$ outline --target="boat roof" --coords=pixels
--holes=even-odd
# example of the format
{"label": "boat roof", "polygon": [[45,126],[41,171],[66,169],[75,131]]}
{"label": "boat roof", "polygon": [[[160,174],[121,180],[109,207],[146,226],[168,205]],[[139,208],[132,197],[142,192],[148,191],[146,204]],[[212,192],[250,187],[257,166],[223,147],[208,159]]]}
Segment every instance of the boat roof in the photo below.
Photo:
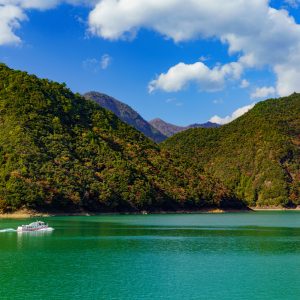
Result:
{"label": "boat roof", "polygon": [[35,221],[37,222],[33,222],[28,225],[29,226],[34,226],[44,224],[46,224],[42,221]]}

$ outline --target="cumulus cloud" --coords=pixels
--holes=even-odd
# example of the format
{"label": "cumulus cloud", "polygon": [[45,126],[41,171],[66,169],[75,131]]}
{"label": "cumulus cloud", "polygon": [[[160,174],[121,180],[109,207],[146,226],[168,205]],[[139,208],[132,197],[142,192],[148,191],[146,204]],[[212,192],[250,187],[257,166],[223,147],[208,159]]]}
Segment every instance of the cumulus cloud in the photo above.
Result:
{"label": "cumulus cloud", "polygon": [[230,115],[223,118],[216,115],[214,116],[209,120],[210,122],[222,125],[229,123],[234,120],[248,112],[251,109],[255,106],[255,103],[252,103],[252,104],[239,108],[236,110]]}
{"label": "cumulus cloud", "polygon": [[[134,38],[141,27],[156,31],[166,38],[172,39],[177,43],[191,40],[209,38],[218,39],[228,46],[229,55],[238,54],[239,59],[225,65],[211,68],[197,62],[193,64],[177,63],[153,80],[149,86],[149,90],[160,89],[174,91],[182,89],[191,82],[197,82],[202,90],[218,90],[224,86],[227,80],[239,80],[241,75],[237,76],[232,76],[230,71],[224,75],[222,68],[231,68],[232,64],[237,64],[242,71],[248,68],[270,67],[276,76],[276,93],[282,96],[300,90],[300,26],[286,10],[272,8],[269,0],[216,0],[212,1],[208,0],[113,0],[0,0],[0,45],[18,43],[20,39],[16,32],[22,22],[26,20],[26,10],[31,9],[43,10],[53,8],[62,3],[68,3],[72,5],[87,5],[92,7],[88,20],[90,34],[110,40]],[[295,6],[300,2],[297,0],[284,0],[290,5]],[[203,80],[203,74],[208,74],[209,80]],[[177,71],[183,69],[184,75],[180,76]],[[176,87],[174,82],[179,83]],[[216,74],[218,78],[214,78]]]}
{"label": "cumulus cloud", "polygon": [[20,38],[14,33],[14,30],[18,29],[20,26],[20,22],[26,20],[26,16],[25,15],[21,9],[17,7],[9,5],[5,6],[0,6],[0,45],[9,44],[16,44],[21,42]]}
{"label": "cumulus cloud", "polygon": [[20,7],[26,9],[47,9],[55,7],[60,4],[62,3],[66,3],[74,5],[95,5],[100,0],[0,0],[0,5],[12,5]]}
{"label": "cumulus cloud", "polygon": [[[264,0],[257,0],[247,1],[233,0],[229,1],[217,0],[212,1],[206,0],[188,0],[184,1],[178,0],[167,0],[163,1],[157,0],[101,0],[90,14],[89,19],[92,32],[105,38],[110,39],[115,39],[134,34],[140,27],[144,27],[153,29],[168,37],[172,38],[177,42],[203,36],[212,36],[232,30],[233,20],[237,26],[240,25],[245,28],[245,22],[255,26],[251,17],[257,14],[257,18],[262,18],[261,7],[265,8],[268,1]],[[220,8],[222,8],[222,14],[220,14]]]}
{"label": "cumulus cloud", "polygon": [[277,95],[276,94],[276,89],[273,87],[259,87],[261,88],[256,88],[256,90],[251,94],[251,98],[254,99],[265,98],[273,96]]}
{"label": "cumulus cloud", "polygon": [[0,45],[17,44],[21,43],[21,40],[19,36],[17,36],[16,31],[21,26],[21,22],[22,22],[28,19],[25,13],[25,9],[47,9],[56,5],[58,1],[54,0],[0,0]]}
{"label": "cumulus cloud", "polygon": [[151,81],[148,87],[150,93],[158,89],[168,92],[176,92],[183,89],[185,87],[191,82],[197,83],[200,89],[206,91],[216,91],[222,89],[227,78],[239,78],[242,72],[242,66],[238,63],[234,63],[226,64],[222,66],[217,66],[211,69],[201,62],[197,62],[193,64],[188,64],[180,63],[176,65],[169,69],[167,73],[161,74],[155,80]]}
{"label": "cumulus cloud", "polygon": [[21,38],[16,34],[16,30],[20,27],[22,22],[28,19],[26,15],[26,11],[30,9],[44,10],[53,8],[62,3],[68,3],[74,5],[95,5],[99,0],[0,0],[0,45],[17,44],[21,43]]}
{"label": "cumulus cloud", "polygon": [[[219,0],[210,1],[206,0],[167,0],[163,1],[159,0],[101,0],[89,14],[89,24],[91,33],[110,40],[130,37],[134,37],[140,28],[147,28],[158,32],[164,36],[178,42],[202,38],[217,38],[228,45],[229,54],[237,53],[241,56],[237,62],[247,68],[270,66],[277,76],[277,91],[279,95],[285,95],[300,90],[300,75],[297,71],[300,66],[300,58],[294,55],[300,52],[300,27],[286,10],[279,10],[269,7],[269,0],[233,0],[229,1]],[[150,83],[150,89],[164,87],[171,91],[183,89],[188,82],[196,81],[195,69],[203,73],[203,66],[196,64],[188,65],[178,64],[159,76],[159,80]],[[184,69],[185,75],[178,81],[178,86],[174,87],[174,72],[179,68]],[[285,82],[285,78],[292,78],[293,74],[297,76],[290,82]]]}
{"label": "cumulus cloud", "polygon": [[54,7],[60,2],[62,2],[59,0],[0,0],[0,5],[6,6],[10,5],[18,7],[22,9],[48,9]]}

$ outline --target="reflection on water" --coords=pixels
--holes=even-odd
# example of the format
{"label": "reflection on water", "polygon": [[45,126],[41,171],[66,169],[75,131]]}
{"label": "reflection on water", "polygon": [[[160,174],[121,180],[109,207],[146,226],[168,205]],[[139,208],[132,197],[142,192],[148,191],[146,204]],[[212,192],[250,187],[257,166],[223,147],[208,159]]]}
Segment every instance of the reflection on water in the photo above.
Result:
{"label": "reflection on water", "polygon": [[18,237],[31,236],[40,236],[51,235],[53,233],[53,229],[48,229],[50,230],[46,230],[30,231],[17,231],[17,233]]}
{"label": "reflection on water", "polygon": [[27,244],[29,243],[32,245],[36,242],[32,239],[39,238],[40,238],[52,235],[53,231],[53,229],[48,229],[50,230],[29,231],[25,232],[26,231],[20,232],[22,231],[17,231],[17,247],[19,250],[22,249],[24,242]]}

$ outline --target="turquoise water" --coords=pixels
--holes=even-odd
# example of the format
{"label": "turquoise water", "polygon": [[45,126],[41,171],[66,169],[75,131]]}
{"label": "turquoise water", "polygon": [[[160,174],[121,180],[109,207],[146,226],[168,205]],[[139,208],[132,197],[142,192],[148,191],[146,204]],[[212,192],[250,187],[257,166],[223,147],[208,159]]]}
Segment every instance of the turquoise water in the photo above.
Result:
{"label": "turquoise water", "polygon": [[0,299],[143,299],[265,299],[300,299],[300,212],[260,212],[254,213],[203,214],[187,215],[150,215],[42,218],[56,229],[51,233],[38,233],[18,234],[14,232],[3,232],[3,229],[15,228],[22,223],[29,223],[28,220],[0,220]]}

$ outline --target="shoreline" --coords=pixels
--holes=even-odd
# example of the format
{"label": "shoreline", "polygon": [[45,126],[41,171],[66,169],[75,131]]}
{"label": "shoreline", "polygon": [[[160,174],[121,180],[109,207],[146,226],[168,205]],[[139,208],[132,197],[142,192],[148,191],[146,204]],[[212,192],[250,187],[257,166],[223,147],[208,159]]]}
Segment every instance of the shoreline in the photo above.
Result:
{"label": "shoreline", "polygon": [[244,209],[216,209],[218,208],[195,210],[188,210],[166,211],[155,211],[151,212],[147,211],[133,212],[90,212],[86,211],[76,212],[40,212],[32,210],[21,210],[11,213],[5,213],[0,214],[0,219],[16,219],[39,218],[51,217],[62,216],[94,216],[117,215],[135,215],[170,214],[220,214],[227,213],[252,212],[275,211],[300,211],[300,206],[293,208],[271,207],[251,207]]}
{"label": "shoreline", "polygon": [[251,210],[255,212],[255,211],[259,212],[257,211],[300,211],[300,207],[299,206],[295,208],[258,208],[254,207],[256,208],[251,208]]}

